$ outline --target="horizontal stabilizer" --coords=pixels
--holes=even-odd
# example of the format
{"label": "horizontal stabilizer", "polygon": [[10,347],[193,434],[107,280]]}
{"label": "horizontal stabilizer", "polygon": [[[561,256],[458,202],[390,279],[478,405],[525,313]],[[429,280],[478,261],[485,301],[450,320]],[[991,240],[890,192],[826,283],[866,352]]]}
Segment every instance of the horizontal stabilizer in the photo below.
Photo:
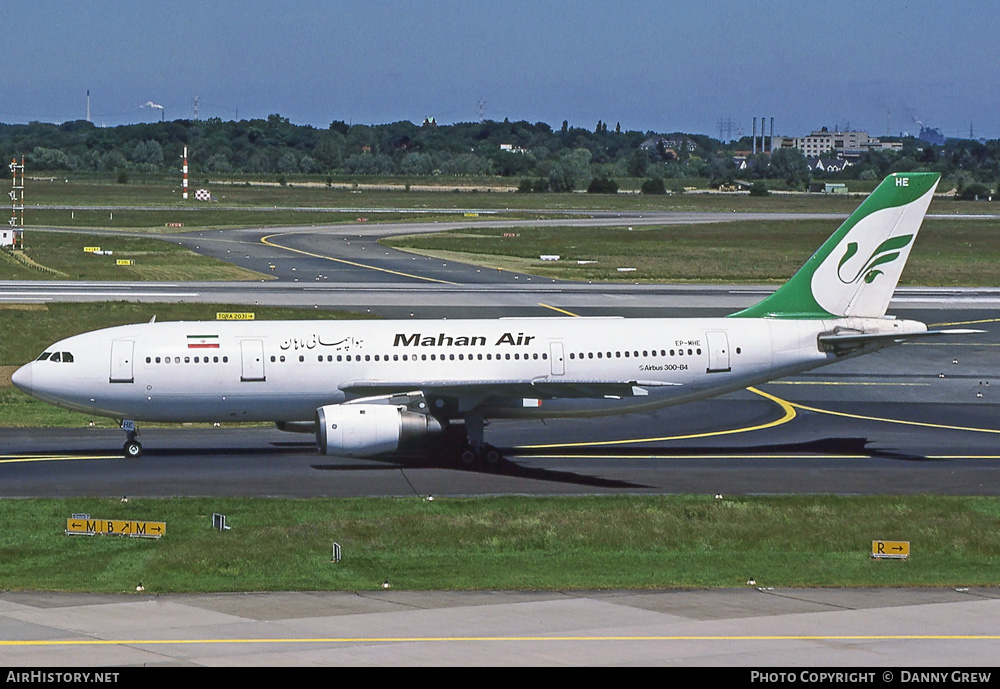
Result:
{"label": "horizontal stabilizer", "polygon": [[969,329],[946,329],[942,330],[929,330],[906,333],[839,333],[821,334],[818,339],[821,346],[831,351],[838,352],[852,351],[859,348],[871,345],[879,345],[886,346],[920,338],[949,335],[964,335],[985,333],[985,330]]}

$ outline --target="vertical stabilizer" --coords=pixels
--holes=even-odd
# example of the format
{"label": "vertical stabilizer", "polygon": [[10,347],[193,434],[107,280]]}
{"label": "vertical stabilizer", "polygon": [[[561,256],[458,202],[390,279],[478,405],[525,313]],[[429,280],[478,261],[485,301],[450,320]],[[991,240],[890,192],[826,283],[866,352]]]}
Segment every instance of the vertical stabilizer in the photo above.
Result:
{"label": "vertical stabilizer", "polygon": [[879,317],[884,316],[940,177],[939,173],[896,173],[889,175],[786,284],[761,302],[731,316],[747,318],[784,318]]}

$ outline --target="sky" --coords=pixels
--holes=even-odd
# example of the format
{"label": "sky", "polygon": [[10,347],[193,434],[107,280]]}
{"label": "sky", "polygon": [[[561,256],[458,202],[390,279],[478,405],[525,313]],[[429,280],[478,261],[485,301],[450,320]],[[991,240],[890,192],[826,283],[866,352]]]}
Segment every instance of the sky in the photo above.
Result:
{"label": "sky", "polygon": [[199,118],[247,119],[279,114],[296,123],[325,128],[333,121],[373,124],[433,117],[441,124],[505,118],[593,129],[599,120],[626,130],[699,133],[724,138],[751,133],[753,117],[774,118],[774,134],[799,137],[821,127],[864,130],[875,136],[918,132],[920,121],[950,136],[1000,137],[1000,6],[984,0],[926,0],[807,2],[799,0],[700,0],[696,2],[625,0],[340,0],[115,2],[94,0],[0,0],[7,40],[0,64],[0,123],[57,122],[86,118],[86,92],[91,94],[91,120],[99,126],[193,118],[196,97]]}

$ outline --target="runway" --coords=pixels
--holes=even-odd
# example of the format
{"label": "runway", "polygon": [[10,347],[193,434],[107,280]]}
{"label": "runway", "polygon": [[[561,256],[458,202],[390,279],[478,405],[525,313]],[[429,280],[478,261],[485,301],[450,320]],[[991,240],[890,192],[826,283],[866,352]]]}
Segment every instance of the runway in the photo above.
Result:
{"label": "runway", "polygon": [[292,666],[578,666],[691,666],[743,668],[748,682],[751,670],[788,667],[798,681],[818,682],[810,673],[834,667],[863,667],[872,682],[893,683],[920,668],[966,667],[981,681],[989,681],[1000,646],[995,621],[1000,611],[1000,589],[762,589],[750,588],[706,591],[426,592],[335,592],[141,596],[0,593],[0,652],[7,666],[62,667],[131,666],[287,667]]}

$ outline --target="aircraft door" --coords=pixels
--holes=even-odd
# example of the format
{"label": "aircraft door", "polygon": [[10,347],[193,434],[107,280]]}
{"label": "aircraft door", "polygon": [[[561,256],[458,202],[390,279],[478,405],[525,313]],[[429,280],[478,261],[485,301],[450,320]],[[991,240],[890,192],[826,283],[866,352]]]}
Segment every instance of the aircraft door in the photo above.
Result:
{"label": "aircraft door", "polygon": [[731,371],[729,346],[727,333],[724,331],[708,331],[706,334],[709,356],[709,360],[707,370],[708,373],[717,372],[727,372]]}
{"label": "aircraft door", "polygon": [[134,341],[130,340],[112,340],[109,382],[114,383],[134,383],[133,364]]}
{"label": "aircraft door", "polygon": [[565,371],[564,354],[563,342],[550,342],[551,375],[564,375]]}
{"label": "aircraft door", "polygon": [[241,350],[242,370],[241,377],[241,382],[254,382],[265,381],[263,342],[260,340],[244,340],[240,342]]}

